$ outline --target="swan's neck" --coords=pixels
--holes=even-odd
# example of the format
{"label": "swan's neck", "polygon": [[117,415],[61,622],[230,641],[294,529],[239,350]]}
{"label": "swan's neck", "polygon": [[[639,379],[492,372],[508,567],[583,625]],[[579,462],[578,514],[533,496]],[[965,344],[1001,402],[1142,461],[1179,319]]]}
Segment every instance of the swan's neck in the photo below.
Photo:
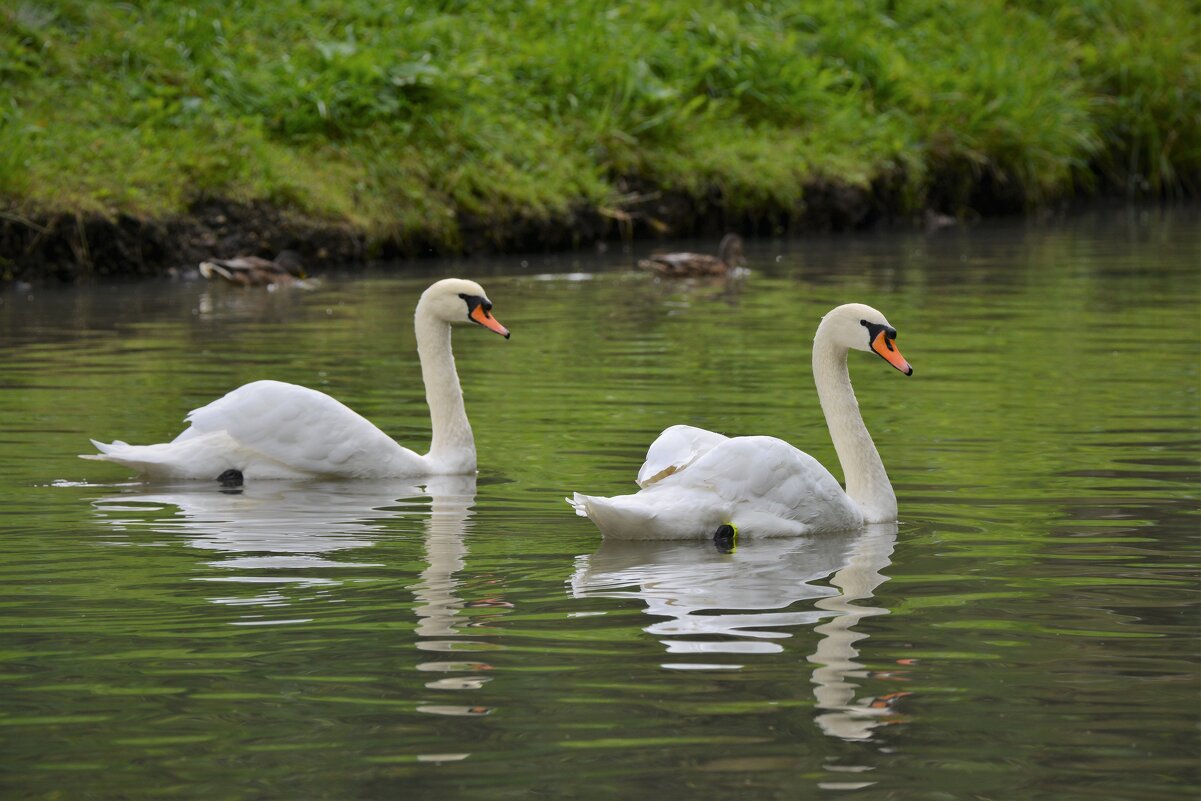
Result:
{"label": "swan's neck", "polygon": [[813,372],[819,398],[845,478],[846,493],[865,513],[865,522],[894,522],[897,518],[896,497],[876,447],[863,421],[851,383],[847,363],[848,350],[824,340],[820,326],[813,349]]}
{"label": "swan's neck", "polygon": [[430,451],[426,458],[438,472],[456,473],[473,472],[477,466],[473,435],[466,413],[460,384],[451,347],[451,325],[435,317],[419,304],[415,317],[415,326],[417,346],[431,419],[432,431]]}

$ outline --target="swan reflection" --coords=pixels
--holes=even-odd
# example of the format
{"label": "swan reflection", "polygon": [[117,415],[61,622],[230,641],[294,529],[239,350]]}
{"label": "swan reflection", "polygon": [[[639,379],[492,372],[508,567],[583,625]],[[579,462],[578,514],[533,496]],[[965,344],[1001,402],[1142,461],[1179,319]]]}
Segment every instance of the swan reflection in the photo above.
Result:
{"label": "swan reflection", "polygon": [[208,566],[230,572],[200,578],[206,581],[336,586],[342,582],[309,571],[322,568],[366,568],[382,566],[377,562],[348,559],[346,552],[373,546],[384,531],[404,530],[407,518],[415,531],[436,531],[434,521],[450,518],[463,525],[475,496],[475,476],[431,477],[422,487],[406,481],[315,482],[311,481],[257,481],[235,490],[220,490],[209,484],[188,483],[155,487],[152,492],[143,486],[92,501],[97,513],[113,531],[133,540],[144,532],[184,537],[189,546],[218,555]]}
{"label": "swan reflection", "polygon": [[873,697],[857,697],[859,688],[851,679],[868,676],[858,661],[858,642],[868,636],[853,629],[865,617],[887,613],[886,609],[866,605],[884,578],[896,538],[897,524],[879,524],[858,531],[807,538],[752,540],[728,555],[696,543],[649,542],[605,540],[595,554],[579,557],[570,583],[574,597],[635,598],[646,605],[646,614],[662,619],[643,629],[660,638],[668,654],[689,656],[691,660],[664,664],[666,668],[740,669],[743,665],[697,658],[725,654],[763,654],[784,651],[781,641],[792,636],[784,628],[810,625],[821,636],[809,661],[816,665],[812,675],[819,727],[828,735],[847,740],[863,740],[892,713],[887,703]]}
{"label": "swan reflection", "polygon": [[[416,649],[441,653],[442,658],[417,665],[419,672],[444,674],[423,684],[430,690],[478,690],[488,683],[491,666],[482,661],[446,659],[448,652],[488,650],[496,645],[460,638],[460,612],[466,605],[458,594],[460,583],[455,575],[465,567],[467,534],[476,494],[476,477],[472,475],[428,477],[421,486],[401,481],[309,482],[275,481],[252,482],[237,490],[219,490],[210,485],[189,484],[162,487],[146,493],[144,486],[93,501],[97,513],[112,530],[135,540],[144,531],[183,537],[191,547],[216,553],[221,557],[206,564],[229,571],[227,575],[198,577],[204,581],[273,586],[250,597],[211,598],[218,605],[263,608],[288,606],[302,599],[285,597],[283,587],[313,589],[312,596],[323,596],[344,582],[328,575],[314,575],[314,568],[385,568],[378,562],[347,559],[347,552],[373,546],[381,536],[405,532],[410,519],[412,533],[422,536],[426,566],[410,589],[416,601]],[[484,715],[491,709],[483,705],[419,704],[418,711],[442,715]],[[265,619],[248,613],[232,625],[260,625],[309,622],[313,618]]]}
{"label": "swan reflection", "polygon": [[[435,492],[428,516],[424,521],[425,566],[417,582],[409,587],[418,603],[414,610],[418,620],[416,628],[416,648],[421,651],[438,653],[441,658],[417,664],[417,670],[427,673],[443,674],[441,678],[432,678],[423,684],[428,690],[455,692],[481,690],[490,680],[491,664],[476,659],[460,660],[446,657],[452,653],[485,651],[497,647],[487,642],[462,639],[460,629],[471,625],[460,618],[460,612],[467,604],[460,596],[461,581],[455,576],[465,568],[468,551],[466,541],[476,490],[475,476],[465,477],[444,477],[431,487]],[[479,704],[426,704],[417,705],[418,712],[449,716],[476,716],[489,714],[492,708]],[[466,758],[467,754],[458,754],[455,758]]]}

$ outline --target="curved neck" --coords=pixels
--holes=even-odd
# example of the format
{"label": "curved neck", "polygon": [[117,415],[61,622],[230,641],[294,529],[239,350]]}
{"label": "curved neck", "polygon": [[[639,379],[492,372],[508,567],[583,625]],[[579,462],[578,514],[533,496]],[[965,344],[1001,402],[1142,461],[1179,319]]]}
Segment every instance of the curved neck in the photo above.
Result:
{"label": "curved neck", "polygon": [[851,383],[847,363],[848,350],[825,340],[820,325],[813,348],[813,372],[819,398],[836,452],[845,477],[846,494],[865,512],[865,522],[891,522],[897,519],[896,497],[876,447],[863,421]]}
{"label": "curved neck", "polygon": [[475,470],[475,452],[473,436],[466,414],[462,393],[451,347],[451,325],[435,317],[419,303],[415,315],[415,327],[417,346],[431,419],[432,433],[430,449],[427,458],[439,468],[448,472],[465,472]]}

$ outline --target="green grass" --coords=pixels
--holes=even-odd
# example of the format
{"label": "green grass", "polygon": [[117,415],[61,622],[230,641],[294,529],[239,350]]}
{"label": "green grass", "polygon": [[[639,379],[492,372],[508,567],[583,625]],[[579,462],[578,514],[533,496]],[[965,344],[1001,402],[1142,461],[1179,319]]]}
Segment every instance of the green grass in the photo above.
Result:
{"label": "green grass", "polygon": [[912,0],[908,2],[659,0],[621,5],[595,0],[451,0],[405,6],[360,0],[295,0],[188,3],[18,0],[0,10],[0,205],[23,213],[73,211],[169,216],[202,196],[263,202],[354,225],[375,238],[421,239],[455,245],[461,213],[487,220],[562,215],[575,204],[620,211],[627,184],[707,197],[718,191],[732,213],[803,206],[805,185],[826,180],[864,186],[883,175],[904,175],[906,203],[920,209],[934,181],[963,183],[958,202],[985,176],[1028,204],[1091,190],[1101,182],[1164,195],[1197,193],[1201,180],[1201,7],[1193,0],[1101,0],[1073,3],[984,0]]}

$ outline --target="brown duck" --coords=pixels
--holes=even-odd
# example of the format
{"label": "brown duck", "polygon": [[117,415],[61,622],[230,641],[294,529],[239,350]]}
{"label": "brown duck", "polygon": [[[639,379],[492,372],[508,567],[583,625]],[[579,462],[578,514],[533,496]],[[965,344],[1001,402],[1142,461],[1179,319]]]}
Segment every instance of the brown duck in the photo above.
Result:
{"label": "brown duck", "polygon": [[675,278],[682,277],[725,276],[733,269],[744,265],[743,243],[741,237],[734,233],[727,233],[720,242],[717,256],[696,253],[684,252],[653,255],[638,262],[640,268],[654,271],[662,276]]}
{"label": "brown duck", "polygon": [[273,260],[252,256],[239,256],[229,259],[211,259],[200,263],[199,270],[202,276],[211,280],[223,280],[234,285],[248,287],[276,286],[292,284],[307,277],[299,256],[295,251],[284,250]]}

